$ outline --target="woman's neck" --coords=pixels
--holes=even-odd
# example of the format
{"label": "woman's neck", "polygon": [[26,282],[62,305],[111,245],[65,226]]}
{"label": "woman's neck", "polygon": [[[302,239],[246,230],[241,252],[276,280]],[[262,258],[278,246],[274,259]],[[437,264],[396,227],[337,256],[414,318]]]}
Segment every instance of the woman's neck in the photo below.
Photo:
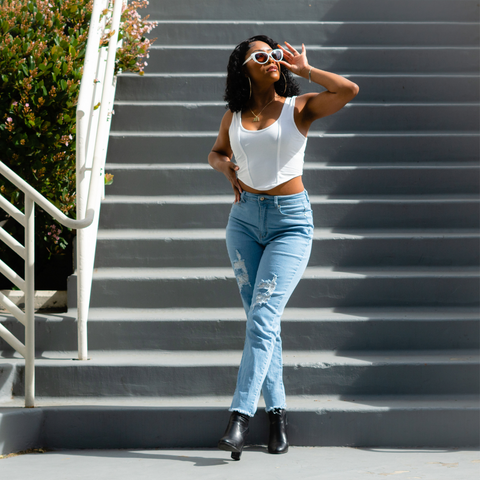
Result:
{"label": "woman's neck", "polygon": [[271,86],[264,89],[262,89],[255,87],[252,92],[252,96],[248,103],[248,107],[253,109],[257,108],[258,110],[266,106],[269,102],[273,102],[278,96],[276,93],[275,89],[272,84]]}

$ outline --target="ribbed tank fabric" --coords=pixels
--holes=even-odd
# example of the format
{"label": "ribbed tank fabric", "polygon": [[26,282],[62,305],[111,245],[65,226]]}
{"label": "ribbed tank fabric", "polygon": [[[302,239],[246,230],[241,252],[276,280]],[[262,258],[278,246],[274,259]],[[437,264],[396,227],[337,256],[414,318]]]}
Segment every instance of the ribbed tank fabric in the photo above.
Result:
{"label": "ribbed tank fabric", "polygon": [[246,130],[243,126],[241,120],[241,112],[234,112],[229,131],[230,141],[234,156],[234,160],[239,167],[237,175],[240,180],[251,188],[258,190],[269,190],[303,173],[304,154],[308,138],[301,134],[294,121],[295,96],[287,97],[279,117],[272,125],[257,131]]}

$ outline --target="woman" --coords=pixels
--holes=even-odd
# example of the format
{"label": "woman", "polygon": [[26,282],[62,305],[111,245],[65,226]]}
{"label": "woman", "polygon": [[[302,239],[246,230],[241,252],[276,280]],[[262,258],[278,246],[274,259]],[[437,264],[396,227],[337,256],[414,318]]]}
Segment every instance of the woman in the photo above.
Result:
{"label": "woman", "polygon": [[[248,430],[249,419],[254,416],[262,390],[270,423],[269,453],[286,453],[288,449],[286,430],[286,405],[283,378],[280,319],[289,298],[304,272],[310,255],[313,231],[312,213],[307,193],[302,182],[303,161],[308,131],[313,121],[338,111],[358,94],[358,86],[341,76],[311,67],[308,62],[304,44],[300,53],[285,41],[286,49],[266,36],[255,36],[239,44],[232,53],[229,60],[225,98],[229,109],[222,119],[217,139],[208,158],[209,164],[216,170],[223,173],[231,183],[235,197],[226,231],[227,250],[235,273],[247,319],[245,346],[239,369],[236,388],[230,409],[232,413],[224,436],[219,440],[218,448],[232,452],[232,458],[239,460]],[[326,88],[323,93],[309,93],[298,96],[299,88],[291,73],[301,76]]]}

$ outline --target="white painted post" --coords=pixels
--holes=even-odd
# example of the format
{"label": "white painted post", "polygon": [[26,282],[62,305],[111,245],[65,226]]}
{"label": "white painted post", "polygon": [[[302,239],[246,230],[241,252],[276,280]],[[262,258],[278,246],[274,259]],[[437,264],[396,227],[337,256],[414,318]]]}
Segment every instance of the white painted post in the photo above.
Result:
{"label": "white painted post", "polygon": [[25,351],[25,407],[34,407],[35,403],[35,369],[34,365],[35,357],[35,326],[34,307],[35,287],[34,283],[35,267],[35,227],[34,210],[35,204],[33,200],[29,195],[25,194],[25,292]]}
{"label": "white painted post", "polygon": [[[94,261],[100,206],[100,200],[103,190],[105,157],[110,127],[112,105],[111,101],[115,91],[115,82],[114,71],[119,29],[123,2],[116,0],[113,7],[112,26],[112,34],[110,38],[104,74],[99,80],[103,82],[98,125],[96,132],[95,144],[91,169],[90,189],[88,193],[88,202],[85,210],[93,209],[96,217],[91,226],[81,232],[77,240],[77,297],[78,347],[79,360],[88,360],[87,335],[87,324],[90,301]],[[84,158],[82,162],[84,170],[89,163],[90,149],[85,156],[85,146],[82,146]],[[81,111],[77,109],[77,119],[82,118]],[[87,76],[86,81],[88,86],[90,81]],[[99,70],[103,71],[103,65]]]}
{"label": "white painted post", "polygon": [[[100,0],[95,0],[93,8],[81,87],[79,97],[77,112],[77,146],[76,150],[77,156],[77,219],[85,219],[91,172],[91,153],[87,150],[96,132],[96,127],[92,128],[92,114],[95,85],[95,76],[98,69],[98,52],[102,29],[100,19],[101,13],[107,2]],[[78,346],[78,360],[88,360],[88,347],[87,324],[90,300],[94,253],[92,249],[92,237],[96,237],[96,227],[91,225],[85,229],[77,230],[77,241],[76,245],[77,253],[76,271],[77,275],[77,324]]]}

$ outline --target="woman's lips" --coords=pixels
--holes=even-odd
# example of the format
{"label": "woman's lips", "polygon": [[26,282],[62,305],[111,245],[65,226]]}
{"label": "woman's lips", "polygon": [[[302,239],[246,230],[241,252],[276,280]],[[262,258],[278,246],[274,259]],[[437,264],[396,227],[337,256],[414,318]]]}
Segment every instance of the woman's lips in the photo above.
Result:
{"label": "woman's lips", "polygon": [[269,71],[276,71],[278,70],[277,67],[270,67],[266,70]]}

